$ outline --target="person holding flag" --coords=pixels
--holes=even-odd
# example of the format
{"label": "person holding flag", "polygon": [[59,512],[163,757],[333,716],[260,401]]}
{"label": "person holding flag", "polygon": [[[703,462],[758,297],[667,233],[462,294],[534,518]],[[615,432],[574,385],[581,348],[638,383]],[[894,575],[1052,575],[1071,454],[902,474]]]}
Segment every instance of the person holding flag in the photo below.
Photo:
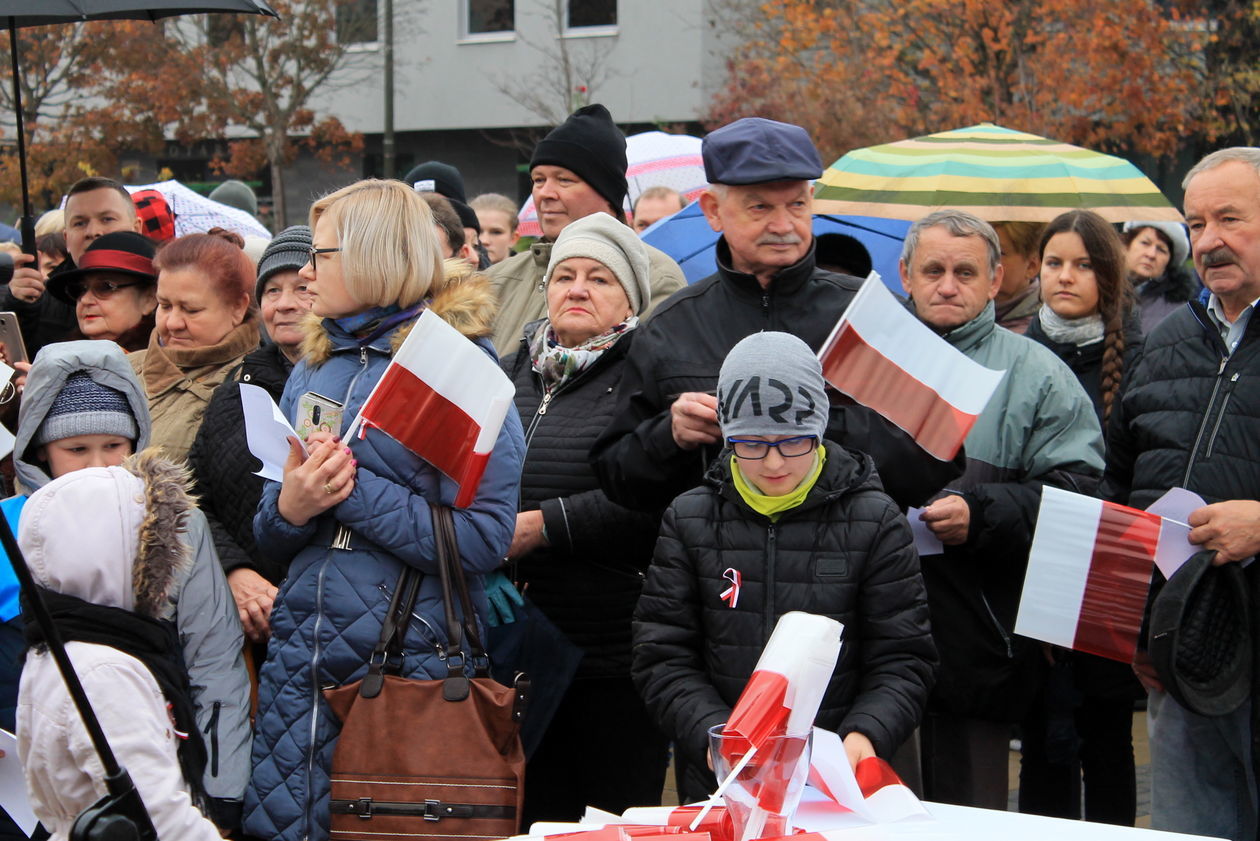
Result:
{"label": "person holding flag", "polygon": [[943,552],[923,556],[923,573],[931,609],[932,631],[942,659],[938,679],[921,731],[924,793],[928,800],[997,809],[1007,808],[1009,724],[1020,721],[1039,685],[1042,656],[1035,643],[1012,634],[1043,484],[1089,493],[1096,486],[1103,466],[1101,429],[1091,401],[1070,369],[1046,347],[996,325],[994,301],[1003,277],[999,237],[988,223],[965,211],[940,210],[916,222],[907,233],[900,264],[901,279],[917,317],[953,347],[984,367],[1007,372],[965,438],[966,473],[918,515],[943,546]]}
{"label": "person holding flag", "polygon": [[[519,417],[509,412],[486,456],[479,482],[464,486],[415,453],[424,444],[382,422],[364,422],[356,436],[312,432],[305,454],[295,438],[282,482],[267,482],[254,524],[259,551],[289,564],[289,572],[273,607],[268,657],[261,669],[252,780],[246,794],[244,827],[249,834],[281,841],[328,838],[331,757],[339,728],[320,691],[362,678],[396,583],[405,564],[424,572],[401,676],[424,679],[446,674],[436,629],[444,626],[430,504],[454,505],[463,490],[472,502],[454,510],[456,538],[479,614],[487,608],[480,575],[500,566],[514,534],[524,443]],[[421,196],[399,181],[363,180],[324,197],[311,206],[312,260],[300,272],[314,300],[301,358],[286,385],[280,408],[296,426],[303,406],[330,399],[341,404],[344,430],[383,380],[402,380],[394,355],[425,356],[425,343],[402,345],[424,312],[438,317],[484,351],[492,373],[501,377],[488,341],[495,299],[481,276],[445,276],[431,211]],[[405,391],[386,391],[385,403],[408,400]]]}
{"label": "person holding flag", "polygon": [[706,798],[717,782],[706,764],[709,728],[727,721],[781,615],[795,610],[835,619],[845,626],[840,658],[829,680],[814,724],[840,734],[851,765],[871,756],[891,757],[920,721],[938,659],[929,628],[926,595],[908,523],[880,485],[871,456],[824,439],[828,406],[820,362],[803,340],[782,332],[762,332],[739,341],[723,361],[718,381],[718,412],[725,449],[709,470],[703,485],[677,498],[666,512],[654,557],[635,613],[632,675],[652,716],[675,744],[686,769],[680,780],[679,799],[686,803]]}

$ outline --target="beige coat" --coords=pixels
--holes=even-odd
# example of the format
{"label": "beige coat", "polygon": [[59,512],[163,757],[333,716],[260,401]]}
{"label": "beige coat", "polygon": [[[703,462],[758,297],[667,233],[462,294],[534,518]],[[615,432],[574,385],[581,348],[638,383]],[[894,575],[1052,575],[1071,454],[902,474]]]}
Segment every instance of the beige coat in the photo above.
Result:
{"label": "beige coat", "polygon": [[[497,353],[503,356],[516,350],[525,325],[547,315],[546,297],[539,288],[550,257],[552,242],[539,242],[532,245],[529,251],[510,257],[486,270],[485,274],[491,281],[499,302],[499,308],[495,321],[491,338]],[[676,291],[687,285],[684,274],[676,262],[662,251],[649,245],[645,247],[649,258],[651,297],[641,318],[647,319],[658,305]]]}
{"label": "beige coat", "polygon": [[177,462],[185,461],[200,426],[204,412],[215,390],[248,353],[259,346],[260,335],[256,320],[250,320],[236,327],[218,344],[207,347],[184,349],[167,348],[159,345],[155,329],[147,349],[131,353],[128,359],[145,389],[152,420],[151,445],[161,447],[166,457]]}

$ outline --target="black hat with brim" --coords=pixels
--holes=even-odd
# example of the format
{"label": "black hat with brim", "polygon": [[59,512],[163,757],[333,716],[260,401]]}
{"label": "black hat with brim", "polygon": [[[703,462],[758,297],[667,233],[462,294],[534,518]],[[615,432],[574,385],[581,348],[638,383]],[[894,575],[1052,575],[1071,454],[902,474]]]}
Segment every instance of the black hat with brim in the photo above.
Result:
{"label": "black hat with brim", "polygon": [[157,278],[153,265],[155,245],[149,238],[133,231],[121,231],[103,235],[93,241],[84,252],[80,261],[74,269],[50,276],[46,288],[54,297],[73,306],[77,300],[68,293],[70,284],[90,274],[107,272],[132,276],[155,285]]}
{"label": "black hat with brim", "polygon": [[1149,654],[1165,689],[1185,708],[1203,716],[1220,716],[1236,711],[1252,694],[1252,676],[1251,606],[1243,570],[1238,562],[1213,566],[1214,551],[1204,551],[1195,555],[1177,570],[1155,598],[1151,611]]}

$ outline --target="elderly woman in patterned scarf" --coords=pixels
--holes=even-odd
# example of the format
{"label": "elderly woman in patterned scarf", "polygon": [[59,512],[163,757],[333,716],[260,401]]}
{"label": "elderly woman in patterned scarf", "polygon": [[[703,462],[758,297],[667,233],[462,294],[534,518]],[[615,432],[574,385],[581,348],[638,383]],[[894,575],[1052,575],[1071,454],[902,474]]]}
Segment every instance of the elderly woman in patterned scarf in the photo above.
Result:
{"label": "elderly woman in patterned scarf", "polygon": [[631,617],[655,542],[657,519],[613,504],[602,492],[587,457],[592,445],[613,416],[622,369],[641,314],[651,297],[647,251],[631,229],[608,214],[596,213],[569,224],[555,241],[543,281],[548,317],[526,325],[517,353],[504,357],[503,368],[516,385],[515,403],[526,429],[527,450],[521,485],[521,505],[505,575],[492,576],[486,583],[492,606],[502,621],[510,621],[518,587],[585,655],[527,769],[523,826],[537,820],[576,820],[588,804],[619,813],[631,805],[658,803],[666,765],[666,742],[649,719],[630,679]]}

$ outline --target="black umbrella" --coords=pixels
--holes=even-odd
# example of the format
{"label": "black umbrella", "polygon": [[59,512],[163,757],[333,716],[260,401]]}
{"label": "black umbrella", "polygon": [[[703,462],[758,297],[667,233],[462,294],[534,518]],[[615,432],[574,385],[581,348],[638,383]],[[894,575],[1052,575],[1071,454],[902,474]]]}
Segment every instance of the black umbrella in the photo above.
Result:
{"label": "black umbrella", "polygon": [[23,208],[21,226],[24,252],[35,255],[34,222],[29,196],[19,72],[17,29],[23,27],[100,20],[154,20],[178,15],[208,13],[238,13],[267,15],[278,18],[276,12],[263,0],[0,0],[0,18],[8,21]]}

